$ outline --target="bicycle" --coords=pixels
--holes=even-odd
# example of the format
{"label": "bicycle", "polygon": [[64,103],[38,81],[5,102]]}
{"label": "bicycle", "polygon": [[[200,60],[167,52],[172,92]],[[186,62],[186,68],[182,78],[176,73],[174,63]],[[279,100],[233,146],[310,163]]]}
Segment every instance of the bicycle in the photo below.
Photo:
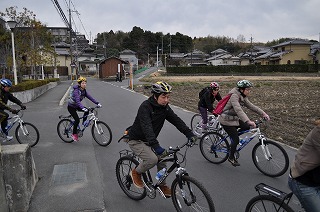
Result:
{"label": "bicycle", "polygon": [[[257,169],[261,172],[267,176],[273,177],[277,177],[283,175],[287,170],[289,166],[289,159],[287,154],[283,147],[282,147],[277,143],[273,141],[267,139],[261,132],[259,127],[265,120],[256,120],[256,128],[238,132],[239,136],[246,133],[251,133],[253,134],[242,142],[240,141],[235,153],[235,157],[237,160],[240,156],[240,151],[244,148],[256,137],[258,137],[259,142],[255,144],[252,150],[252,159]],[[199,144],[201,152],[205,159],[212,163],[217,164],[222,163],[226,161],[229,155],[230,147],[228,140],[230,140],[229,135],[222,135],[217,132],[208,132],[202,136]]]}
{"label": "bicycle", "polygon": [[[196,115],[195,113],[191,119],[191,123],[190,125],[192,130],[194,134],[200,138],[201,137],[205,134],[202,127],[203,124],[201,115],[198,112]],[[208,114],[208,121],[207,128],[206,132],[216,131],[219,132],[224,135],[225,133],[219,121],[218,120],[218,116]]]}
{"label": "bicycle", "polygon": [[[97,110],[95,110],[99,107],[96,107],[92,108],[88,108],[89,114],[85,116],[80,117],[80,120],[86,117],[87,119],[84,123],[82,129],[79,122],[77,133],[78,133],[78,137],[82,137],[85,130],[88,127],[92,124],[91,133],[95,141],[101,146],[107,146],[111,143],[112,139],[112,133],[110,127],[104,122],[99,120],[97,116],[98,114]],[[57,131],[59,136],[64,142],[68,143],[72,143],[73,141],[72,137],[71,137],[73,130],[74,121],[71,115],[66,116],[60,115],[59,118],[60,120],[57,125]]]}
{"label": "bicycle", "polygon": [[288,193],[286,193],[263,183],[261,183],[257,185],[256,184],[255,188],[259,195],[252,198],[248,203],[246,207],[245,212],[269,212],[273,211],[282,212],[294,212],[294,211],[289,205],[289,203],[293,194],[292,192]]}
{"label": "bicycle", "polygon": [[[18,125],[15,131],[15,136],[17,140],[20,144],[28,144],[31,146],[29,147],[34,147],[38,142],[40,137],[38,129],[32,124],[28,122],[26,122],[22,120],[23,114],[23,112],[19,109],[17,114],[13,116],[8,118],[8,124],[6,128],[6,133],[4,133],[1,129],[0,132],[0,136],[6,140],[6,134],[15,126],[16,122]],[[10,120],[14,120],[11,123]]]}
{"label": "bicycle", "polygon": [[[134,200],[142,200],[147,196],[153,200],[156,196],[156,191],[158,191],[162,197],[166,198],[159,186],[175,169],[176,178],[173,181],[171,185],[172,195],[172,201],[176,210],[180,212],[191,211],[207,211],[214,212],[215,210],[214,204],[208,192],[202,184],[195,179],[189,176],[189,175],[185,168],[184,168],[179,165],[185,162],[186,158],[187,149],[194,145],[188,141],[180,147],[178,146],[175,148],[170,147],[168,157],[160,159],[160,162],[172,162],[171,167],[167,169],[165,173],[157,182],[153,183],[152,177],[149,170],[141,175],[144,183],[144,188],[138,188],[134,185],[130,174],[131,170],[138,166],[139,160],[137,156],[131,151],[126,149],[120,151],[120,158],[117,162],[116,167],[116,172],[117,180],[121,188],[128,197]],[[178,153],[183,147],[187,146],[184,154]],[[183,157],[181,161],[178,158],[178,154]],[[123,136],[119,141],[123,139]]]}

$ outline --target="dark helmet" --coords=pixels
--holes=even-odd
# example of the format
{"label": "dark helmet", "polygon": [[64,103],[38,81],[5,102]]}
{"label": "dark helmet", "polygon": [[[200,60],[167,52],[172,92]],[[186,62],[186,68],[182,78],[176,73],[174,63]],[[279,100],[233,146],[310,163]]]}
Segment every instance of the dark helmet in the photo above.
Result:
{"label": "dark helmet", "polygon": [[253,85],[250,81],[246,80],[241,80],[237,82],[237,87],[240,88],[248,88],[253,87]]}
{"label": "dark helmet", "polygon": [[215,90],[220,87],[218,83],[216,82],[211,82],[210,84],[210,88],[214,90]]}
{"label": "dark helmet", "polygon": [[161,81],[157,82],[152,85],[152,93],[158,94],[165,93],[171,93],[172,87],[173,86],[171,86],[165,82]]}
{"label": "dark helmet", "polygon": [[1,79],[0,82],[2,86],[7,87],[12,87],[12,82],[8,79]]}

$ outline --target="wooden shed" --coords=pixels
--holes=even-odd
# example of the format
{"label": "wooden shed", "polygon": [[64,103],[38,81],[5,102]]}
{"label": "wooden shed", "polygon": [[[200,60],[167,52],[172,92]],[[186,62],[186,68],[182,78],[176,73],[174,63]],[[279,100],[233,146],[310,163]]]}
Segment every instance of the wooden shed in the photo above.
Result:
{"label": "wooden shed", "polygon": [[119,70],[122,76],[126,75],[125,74],[125,72],[123,64],[127,64],[127,62],[116,57],[109,57],[111,58],[106,58],[106,59],[100,62],[99,71],[99,78],[107,78],[111,76],[116,76]]}

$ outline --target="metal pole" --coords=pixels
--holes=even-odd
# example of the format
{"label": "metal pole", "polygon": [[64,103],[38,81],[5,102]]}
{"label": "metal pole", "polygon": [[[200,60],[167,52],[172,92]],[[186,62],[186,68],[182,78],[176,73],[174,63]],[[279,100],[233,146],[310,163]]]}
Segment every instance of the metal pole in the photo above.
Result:
{"label": "metal pole", "polygon": [[158,62],[158,44],[157,46],[157,64],[156,68],[157,66],[157,72],[158,70],[158,65],[159,67]]}
{"label": "metal pole", "polygon": [[133,70],[132,69],[133,63],[130,63],[130,79],[129,84],[130,82],[129,86],[133,91]]}
{"label": "metal pole", "polygon": [[17,79],[17,74],[16,65],[15,50],[14,38],[14,34],[12,30],[11,31],[12,42],[12,46],[13,62],[13,66],[14,80],[14,84],[16,85],[18,84]]}

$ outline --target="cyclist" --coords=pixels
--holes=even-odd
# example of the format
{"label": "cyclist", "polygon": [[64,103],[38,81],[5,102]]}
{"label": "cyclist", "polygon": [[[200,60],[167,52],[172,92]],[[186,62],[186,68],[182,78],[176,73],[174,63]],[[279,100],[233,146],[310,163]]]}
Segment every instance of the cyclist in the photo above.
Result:
{"label": "cyclist", "polygon": [[244,111],[243,112],[242,106],[244,106],[256,113],[260,115],[267,120],[270,120],[269,116],[261,109],[250,102],[248,98],[251,92],[253,85],[250,81],[246,80],[241,80],[237,82],[237,87],[233,88],[229,93],[232,94],[229,100],[225,106],[222,113],[219,117],[218,120],[232,140],[230,147],[230,151],[228,161],[234,166],[241,166],[235,158],[234,155],[236,148],[239,143],[238,128],[241,131],[250,129],[250,127],[254,128],[256,127],[255,122],[250,120]]}
{"label": "cyclist", "polygon": [[74,121],[73,131],[72,138],[74,141],[78,141],[78,138],[77,129],[80,122],[79,115],[78,117],[77,111],[81,111],[84,112],[83,124],[86,120],[86,117],[89,113],[88,109],[80,102],[86,97],[95,104],[99,107],[101,107],[101,104],[97,101],[90,95],[86,89],[86,87],[87,81],[85,77],[80,76],[77,80],[78,84],[74,85],[71,90],[68,102],[68,106],[67,108],[72,117],[73,117]]}
{"label": "cyclist", "polygon": [[302,145],[298,150],[295,157],[291,167],[289,176],[288,180],[288,184],[293,193],[295,194],[301,203],[306,212],[320,211],[320,119],[315,122],[316,126],[311,130],[304,141]]}
{"label": "cyclist", "polygon": [[198,104],[198,109],[202,118],[202,127],[203,131],[206,131],[207,129],[208,116],[207,111],[212,112],[213,112],[214,108],[213,109],[213,104],[215,100],[219,101],[222,99],[220,94],[219,91],[219,84],[216,82],[211,82],[210,85],[209,89],[200,97]]}
{"label": "cyclist", "polygon": [[[135,186],[139,188],[143,188],[143,182],[141,176],[141,174],[152,168],[157,164],[158,171],[166,167],[166,163],[158,163],[158,159],[167,155],[167,151],[161,147],[157,139],[158,136],[164,124],[165,120],[169,121],[172,124],[191,141],[194,142],[198,139],[187,126],[174,112],[169,105],[169,99],[172,88],[170,85],[165,82],[158,82],[152,85],[152,95],[140,105],[136,117],[132,126],[128,130],[129,139],[128,143],[132,151],[142,159],[141,163],[130,173]],[[164,181],[159,187],[166,197],[171,197],[171,190]]]}
{"label": "cyclist", "polygon": [[13,96],[13,94],[9,92],[9,91],[12,86],[12,82],[8,79],[3,78],[3,79],[0,80],[1,87],[0,92],[0,119],[2,132],[6,135],[6,140],[10,141],[13,137],[14,136],[9,136],[7,131],[6,128],[6,127],[8,123],[8,119],[9,115],[3,110],[8,110],[12,113],[17,115],[18,111],[14,109],[13,109],[7,105],[8,101],[9,100],[14,103],[15,103],[20,106],[22,110],[26,109],[26,107],[20,100]]}

